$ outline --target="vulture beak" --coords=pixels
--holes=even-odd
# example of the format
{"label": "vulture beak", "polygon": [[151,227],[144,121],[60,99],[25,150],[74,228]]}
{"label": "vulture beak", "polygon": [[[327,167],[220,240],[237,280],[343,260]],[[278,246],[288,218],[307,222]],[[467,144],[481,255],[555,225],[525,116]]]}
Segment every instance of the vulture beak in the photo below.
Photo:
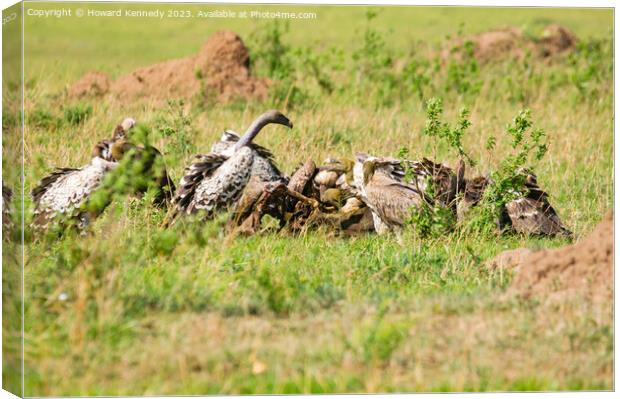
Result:
{"label": "vulture beak", "polygon": [[291,120],[286,116],[282,113],[276,110],[270,110],[265,113],[258,118],[264,118],[272,123],[280,124],[292,129],[293,128],[293,124]]}
{"label": "vulture beak", "polygon": [[289,120],[286,116],[282,115],[281,115],[278,120],[278,124],[279,123],[285,126],[286,126],[291,129],[293,128],[293,122]]}

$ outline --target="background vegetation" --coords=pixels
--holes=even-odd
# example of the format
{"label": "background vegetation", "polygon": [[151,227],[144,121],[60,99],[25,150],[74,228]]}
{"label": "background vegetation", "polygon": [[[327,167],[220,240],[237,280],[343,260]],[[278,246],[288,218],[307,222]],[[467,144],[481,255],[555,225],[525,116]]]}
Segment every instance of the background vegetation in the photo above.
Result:
{"label": "background vegetation", "polygon": [[[158,228],[166,213],[149,206],[147,199],[123,198],[116,200],[86,238],[69,234],[59,238],[29,237],[25,263],[26,395],[120,395],[163,394],[612,389],[612,307],[577,298],[562,304],[514,298],[503,294],[511,275],[487,271],[482,262],[505,249],[520,247],[545,248],[566,244],[564,240],[460,232],[422,239],[413,228],[397,236],[344,238],[319,229],[294,237],[269,230],[250,238],[223,236],[222,219],[207,223],[187,223],[168,231]],[[158,22],[136,19],[26,19],[26,192],[55,166],[80,166],[89,161],[92,146],[128,115],[150,128],[150,142],[162,150],[175,182],[194,152],[206,152],[225,127],[241,131],[259,113],[268,108],[283,109],[297,126],[291,132],[269,127],[257,140],[273,150],[282,168],[289,173],[310,154],[317,162],[328,156],[349,156],[356,151],[396,156],[405,149],[411,159],[436,153],[437,160],[454,165],[458,154],[424,134],[427,101],[432,97],[443,98],[443,119],[456,127],[461,107],[468,107],[470,124],[462,144],[477,165],[468,171],[469,176],[493,170],[510,154],[511,142],[507,126],[522,109],[530,109],[535,126],[547,132],[548,154],[535,166],[539,183],[547,190],[566,224],[579,237],[589,232],[613,204],[612,10],[450,8],[276,7],[317,12],[316,21],[165,20]],[[75,103],[67,98],[65,90],[86,71],[97,69],[118,76],[154,62],[195,53],[210,34],[224,28],[239,33],[250,49],[255,74],[275,80],[268,101],[240,101],[226,105],[192,101],[155,104],[148,99],[127,105],[110,100]],[[566,25],[581,38],[577,52],[548,64],[530,57],[479,65],[468,56],[467,46],[458,47],[443,66],[438,52],[454,37],[511,24],[535,36],[551,21]],[[490,137],[497,139],[493,151],[486,150]],[[195,10],[215,7],[185,6]]]}

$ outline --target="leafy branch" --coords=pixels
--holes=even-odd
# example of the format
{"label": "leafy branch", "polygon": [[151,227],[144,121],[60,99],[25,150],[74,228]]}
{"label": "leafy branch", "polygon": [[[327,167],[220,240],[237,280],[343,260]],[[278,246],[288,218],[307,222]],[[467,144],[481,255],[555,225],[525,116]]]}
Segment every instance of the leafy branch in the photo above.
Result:
{"label": "leafy branch", "polygon": [[459,115],[456,123],[453,127],[448,123],[441,120],[443,113],[443,103],[441,99],[435,97],[428,100],[426,110],[427,114],[427,118],[423,134],[427,136],[441,140],[447,143],[450,148],[454,149],[461,158],[466,158],[468,162],[472,167],[476,164],[465,151],[462,141],[467,130],[471,125],[469,118],[470,114],[468,109],[464,107],[459,111]]}

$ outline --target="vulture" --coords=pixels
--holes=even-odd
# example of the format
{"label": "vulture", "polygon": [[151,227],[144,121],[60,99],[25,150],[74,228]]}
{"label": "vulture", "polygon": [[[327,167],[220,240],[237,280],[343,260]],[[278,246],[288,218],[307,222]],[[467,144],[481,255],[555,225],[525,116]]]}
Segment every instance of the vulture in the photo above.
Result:
{"label": "vulture", "polygon": [[410,184],[395,178],[393,159],[389,158],[379,158],[367,156],[362,163],[361,180],[360,182],[359,170],[356,184],[360,187],[361,196],[366,205],[371,209],[376,233],[382,234],[404,225],[411,215],[411,208],[421,206],[428,199],[423,190],[414,184]]}
{"label": "vulture", "polygon": [[[556,211],[550,203],[548,194],[539,187],[535,174],[523,168],[520,172],[523,179],[522,195],[518,198],[507,203],[499,216],[498,223],[501,231],[510,230],[520,234],[550,236],[564,236],[568,238],[572,238],[572,232],[565,227]],[[467,181],[464,196],[458,207],[458,220],[463,220],[468,210],[480,201],[485,190],[492,181],[488,177],[480,176]]]}
{"label": "vulture", "polygon": [[[357,153],[352,173],[353,186],[359,191],[359,196],[371,209],[376,231],[381,234],[403,225],[410,216],[412,206],[420,206],[423,202],[448,207],[455,213],[457,212],[457,195],[465,189],[465,163],[460,159],[455,170],[444,165],[435,163],[428,158],[424,158],[420,161],[395,159],[390,157],[373,157],[364,153]],[[385,190],[384,196],[380,191]]]}
{"label": "vulture", "polygon": [[2,225],[4,234],[10,230],[12,226],[11,211],[11,202],[13,195],[13,193],[11,189],[3,184],[2,185]]}
{"label": "vulture", "polygon": [[145,194],[150,187],[156,188],[156,192],[154,200],[154,204],[161,207],[172,201],[176,187],[175,186],[167,171],[163,156],[159,150],[150,145],[138,145],[131,143],[125,136],[116,138],[110,148],[109,154],[112,161],[116,162],[120,162],[129,154],[131,158],[128,163],[132,165],[130,169],[124,172],[131,174],[128,184],[132,187],[128,188],[136,194]]}
{"label": "vulture", "polygon": [[[255,233],[263,216],[267,214],[280,220],[280,227],[284,226],[285,203],[288,191],[286,188],[289,178],[279,170],[272,152],[268,149],[252,142],[247,146],[252,150],[254,159],[249,180],[241,196],[236,203],[235,210],[229,227],[241,227],[237,230],[242,233],[251,234]],[[233,147],[240,140],[240,135],[232,130],[225,130],[219,141],[212,145],[211,152],[220,154]]]}
{"label": "vulture", "polygon": [[[93,157],[89,164],[79,168],[58,168],[40,181],[39,185],[31,191],[32,200],[35,205],[33,225],[38,228],[45,228],[56,217],[62,215],[69,217],[76,217],[80,230],[88,225],[90,217],[86,212],[79,210],[80,206],[86,201],[90,194],[99,187],[106,173],[117,166],[117,162],[111,162],[99,157]],[[77,210],[77,215],[72,213]]]}
{"label": "vulture", "polygon": [[479,176],[474,178],[465,180],[465,188],[462,199],[457,203],[457,220],[463,221],[468,211],[480,201],[484,192],[490,181],[489,177]]}
{"label": "vulture", "polygon": [[96,144],[94,148],[91,161],[86,165],[80,168],[58,168],[40,181],[38,185],[31,191],[31,197],[35,207],[34,211],[33,226],[37,228],[46,228],[58,215],[74,219],[80,229],[86,228],[92,215],[80,208],[94,191],[99,188],[105,175],[119,164],[113,159],[112,150],[117,139],[124,137],[135,124],[134,119],[127,118],[115,128],[112,140],[104,140]]}
{"label": "vulture", "polygon": [[[260,181],[267,182],[277,182],[288,183],[288,179],[277,167],[273,153],[268,149],[253,142],[250,142],[248,147],[253,150],[254,161],[251,174],[258,177]],[[222,135],[220,141],[216,142],[211,148],[211,152],[220,154],[234,146],[240,140],[240,135],[232,130],[226,130]]]}
{"label": "vulture", "polygon": [[293,124],[287,117],[278,111],[272,110],[264,113],[255,120],[241,137],[229,131],[224,133],[224,139],[216,144],[216,150],[204,155],[196,155],[193,163],[185,169],[185,174],[180,181],[178,191],[173,201],[175,208],[175,214],[193,214],[199,211],[203,212],[207,218],[211,217],[219,210],[229,208],[238,201],[253,176],[252,182],[279,182],[276,174],[281,175],[273,162],[273,157],[269,151],[252,143],[257,134],[268,124],[279,124],[292,129]]}
{"label": "vulture", "polygon": [[113,161],[117,162],[118,160],[113,159],[112,152],[112,145],[116,142],[122,140],[126,140],[128,132],[135,126],[136,122],[133,118],[125,118],[121,123],[115,127],[112,138],[103,140],[96,144],[93,150],[92,156],[101,158],[111,162]]}

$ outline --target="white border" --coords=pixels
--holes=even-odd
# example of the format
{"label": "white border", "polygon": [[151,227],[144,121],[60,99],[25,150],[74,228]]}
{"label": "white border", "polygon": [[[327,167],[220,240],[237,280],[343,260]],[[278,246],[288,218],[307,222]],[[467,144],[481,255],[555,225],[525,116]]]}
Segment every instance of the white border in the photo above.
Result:
{"label": "white border", "polygon": [[[302,4],[325,5],[380,5],[384,6],[393,5],[443,6],[498,7],[557,7],[616,8],[616,1],[602,0],[583,1],[573,0],[544,0],[532,1],[466,0],[415,1],[401,0],[389,0],[385,2],[362,0],[340,0],[336,1],[318,0],[265,1],[257,0],[196,1],[162,0],[137,0],[127,1],[112,0],[104,2],[129,3],[210,3],[223,4],[227,3],[242,4]],[[374,398],[388,399],[403,398],[436,398],[442,395],[452,398],[464,397],[469,398],[503,398],[518,399],[525,398],[529,399],[541,396],[560,399],[592,397],[597,398],[616,398],[615,392],[575,392],[549,393],[534,392],[530,393],[474,393],[466,394],[452,393],[442,394],[438,393],[430,394],[375,394]],[[616,55],[620,49],[617,38],[618,26],[614,11],[614,120],[618,110],[618,104],[615,100],[615,93],[618,93],[619,87],[615,65]],[[620,155],[615,151],[616,127],[614,122],[614,194],[620,180],[615,172],[615,166],[618,162]],[[0,0],[2,10],[18,2],[9,0]],[[617,319],[615,319],[614,332],[614,349],[618,348]],[[17,398],[12,394],[0,389],[0,399]],[[614,358],[614,387],[619,375],[616,358]],[[619,209],[620,200],[619,196],[614,196],[614,209]],[[260,399],[269,399],[277,395],[259,396],[242,396]],[[322,398],[339,398],[346,395],[321,395]],[[345,397],[360,398],[368,396],[363,394],[352,394]],[[614,232],[618,229],[620,223],[619,219],[615,217]],[[185,398],[181,396],[151,397],[152,398]],[[69,0],[62,2],[70,3],[93,2]],[[227,398],[231,396],[207,396],[211,398]],[[618,237],[614,236],[614,249],[618,242]],[[615,304],[618,300],[618,290],[615,290]],[[305,397],[311,395],[293,395],[297,397]],[[0,63],[0,77],[2,72],[2,63]],[[26,2],[37,2],[37,0],[26,0]],[[0,296],[0,309],[3,302]],[[0,41],[2,36],[0,29]]]}

